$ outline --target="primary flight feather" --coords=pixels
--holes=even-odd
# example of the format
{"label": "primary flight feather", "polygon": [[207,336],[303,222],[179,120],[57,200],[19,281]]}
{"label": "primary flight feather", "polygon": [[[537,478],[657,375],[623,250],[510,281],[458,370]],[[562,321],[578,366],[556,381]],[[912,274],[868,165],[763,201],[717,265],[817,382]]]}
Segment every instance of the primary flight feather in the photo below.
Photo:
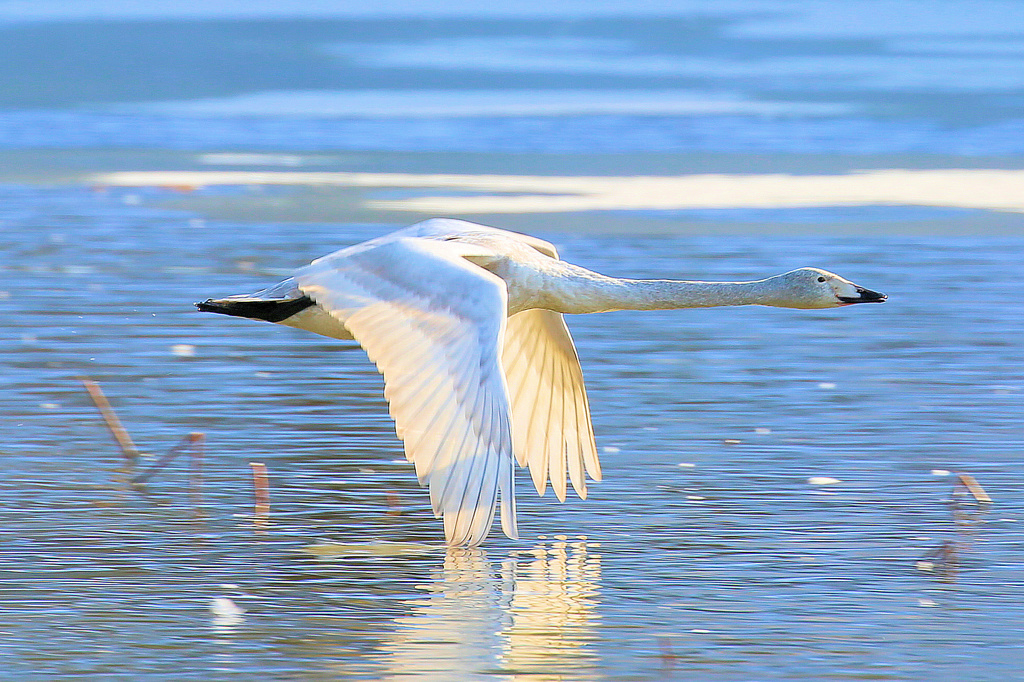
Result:
{"label": "primary flight feather", "polygon": [[398,435],[422,485],[428,486],[434,514],[443,518],[446,541],[452,545],[477,545],[486,537],[499,504],[503,532],[517,539],[513,460],[529,468],[536,490],[542,495],[549,481],[559,500],[565,500],[568,479],[581,498],[587,497],[585,474],[598,481],[601,475],[581,367],[562,314],[756,304],[798,308],[826,308],[886,300],[885,296],[818,268],[804,268],[754,282],[699,282],[611,278],[562,261],[551,243],[529,236],[454,219],[430,219],[394,233],[334,252],[298,270],[292,278],[255,294],[207,300],[196,305],[200,310],[275,322],[331,337],[358,340],[384,377],[385,394]]}

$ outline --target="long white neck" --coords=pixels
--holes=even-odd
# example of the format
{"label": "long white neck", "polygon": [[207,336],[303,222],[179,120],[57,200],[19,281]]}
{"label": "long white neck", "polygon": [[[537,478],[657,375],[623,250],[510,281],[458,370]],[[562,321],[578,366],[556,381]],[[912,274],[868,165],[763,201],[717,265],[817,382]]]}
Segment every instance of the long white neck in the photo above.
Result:
{"label": "long white neck", "polygon": [[652,310],[747,305],[786,305],[780,299],[778,289],[772,279],[744,282],[717,282],[658,280],[637,280],[608,277],[573,266],[566,269],[549,290],[548,307],[559,312],[572,314],[604,312],[618,310]]}

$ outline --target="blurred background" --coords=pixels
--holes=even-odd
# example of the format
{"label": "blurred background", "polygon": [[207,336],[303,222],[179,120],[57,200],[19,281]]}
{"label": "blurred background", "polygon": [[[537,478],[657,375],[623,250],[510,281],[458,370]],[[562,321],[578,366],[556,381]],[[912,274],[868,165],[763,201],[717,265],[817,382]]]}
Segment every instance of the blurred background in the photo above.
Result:
{"label": "blurred background", "polygon": [[[13,679],[383,679],[492,680],[1015,679],[1024,655],[1022,426],[1024,305],[1018,291],[1024,252],[1024,12],[1003,0],[694,0],[480,3],[398,0],[379,8],[343,0],[171,3],[136,0],[0,0],[0,511],[1,676]],[[441,531],[394,435],[378,376],[359,348],[278,326],[196,314],[192,301],[261,289],[322,254],[434,215],[461,217],[550,239],[566,259],[613,276],[722,280],[757,278],[813,264],[890,295],[886,305],[824,311],[733,309],[599,314],[568,319],[583,363],[606,480],[561,505],[519,477],[521,542],[494,535],[481,550],[445,552]],[[130,467],[79,379],[97,380],[143,455]],[[191,433],[203,433],[139,486],[129,483]],[[253,471],[266,465],[270,512]]]}

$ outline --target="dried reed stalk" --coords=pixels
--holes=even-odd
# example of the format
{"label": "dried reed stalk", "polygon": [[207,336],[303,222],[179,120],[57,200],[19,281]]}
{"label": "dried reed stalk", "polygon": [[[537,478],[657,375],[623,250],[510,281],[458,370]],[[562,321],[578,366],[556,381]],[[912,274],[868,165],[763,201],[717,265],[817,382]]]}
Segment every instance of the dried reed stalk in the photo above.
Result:
{"label": "dried reed stalk", "polygon": [[138,450],[97,383],[86,377],[81,379],[82,383],[100,412],[108,428],[121,449],[124,457],[129,467],[135,467],[140,455]]}
{"label": "dried reed stalk", "polygon": [[144,482],[154,474],[162,469],[173,460],[177,457],[180,452],[187,447],[191,448],[198,443],[201,444],[204,438],[204,434],[197,432],[193,432],[188,434],[168,451],[165,455],[143,472],[132,479],[132,483],[140,483]]}
{"label": "dried reed stalk", "polygon": [[984,489],[971,474],[958,473],[958,484],[967,490],[979,504],[992,504],[992,499]]}
{"label": "dried reed stalk", "polygon": [[266,527],[269,523],[270,502],[269,491],[269,485],[266,465],[258,462],[249,462],[252,469],[255,500],[254,511],[254,522],[257,532],[264,533]]}
{"label": "dried reed stalk", "polygon": [[193,507],[198,514],[202,503],[202,476],[203,462],[205,451],[205,435],[200,432],[194,432],[188,435],[191,439],[190,456],[190,474],[189,481]]}

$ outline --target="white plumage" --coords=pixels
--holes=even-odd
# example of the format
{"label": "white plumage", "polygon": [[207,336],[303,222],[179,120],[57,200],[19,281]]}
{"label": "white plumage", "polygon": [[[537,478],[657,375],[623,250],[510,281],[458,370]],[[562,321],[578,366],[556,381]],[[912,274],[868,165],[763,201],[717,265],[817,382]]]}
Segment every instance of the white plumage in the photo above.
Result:
{"label": "white plumage", "polygon": [[587,497],[585,474],[598,481],[601,475],[581,368],[562,313],[758,304],[802,308],[822,308],[882,300],[886,297],[819,269],[805,268],[756,282],[695,282],[613,279],[559,260],[554,247],[544,240],[458,220],[434,219],[327,255],[298,270],[294,277],[264,291],[196,304],[202,310],[268,320],[338,338],[358,340],[384,377],[385,393],[398,435],[422,485],[428,486],[435,516],[443,517],[446,540],[451,545],[476,545],[486,537],[499,502],[503,532],[517,538],[513,459],[530,470],[536,490],[542,495],[549,480],[559,500],[565,500],[568,479],[581,498]]}

